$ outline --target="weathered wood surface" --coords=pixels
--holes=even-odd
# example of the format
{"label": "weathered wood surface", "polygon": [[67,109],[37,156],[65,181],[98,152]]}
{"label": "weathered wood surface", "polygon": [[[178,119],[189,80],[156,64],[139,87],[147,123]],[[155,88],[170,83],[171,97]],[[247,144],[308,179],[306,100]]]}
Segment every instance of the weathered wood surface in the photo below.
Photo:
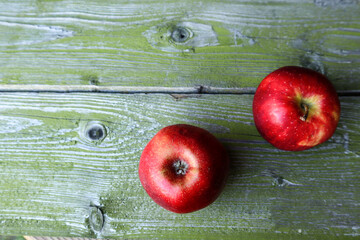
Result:
{"label": "weathered wood surface", "polygon": [[[261,0],[247,1],[207,1],[177,0],[155,1],[138,0],[130,1],[106,0],[48,0],[6,1],[0,2],[0,84],[100,85],[105,86],[137,86],[192,87],[198,85],[217,87],[256,87],[263,77],[277,68],[286,65],[301,65],[326,73],[338,90],[360,90],[360,5],[358,0],[304,0],[300,1],[286,0],[265,1]],[[183,37],[190,36],[187,41],[174,41],[170,34],[180,27],[187,29]]]}
{"label": "weathered wood surface", "polygon": [[[360,95],[360,5],[358,0],[274,0],[180,1],[54,0],[0,1],[0,237],[25,234],[34,236],[187,239],[335,239],[360,238],[360,144],[359,129],[360,97],[341,97],[342,113],[339,126],[334,136],[324,144],[308,151],[295,153],[276,150],[260,137],[253,124],[251,108],[253,93],[264,76],[279,67],[286,65],[297,65],[312,68],[327,75],[341,95]],[[137,174],[138,161],[143,147],[160,128],[175,123],[188,123],[208,129],[220,139],[230,152],[232,165],[230,178],[223,194],[213,205],[198,212],[185,215],[177,215],[162,209],[152,202],[141,187]],[[90,140],[88,133],[92,126],[96,130],[102,129],[104,134],[99,140]]]}
{"label": "weathered wood surface", "polygon": [[[321,239],[360,237],[360,140],[359,135],[360,97],[341,97],[342,111],[339,126],[334,136],[328,142],[309,150],[295,153],[277,150],[263,140],[256,131],[251,113],[252,95],[182,95],[156,94],[42,93],[1,93],[0,101],[0,235],[71,236],[116,238],[207,239],[238,239],[242,237],[253,239],[283,239],[298,238]],[[194,213],[183,215],[174,214],[160,208],[147,196],[138,179],[137,170],[139,158],[143,147],[160,128],[174,123],[188,123],[207,129],[218,137],[230,152],[231,160],[231,173],[224,192],[217,201],[207,208]],[[105,130],[101,140],[91,140],[86,132],[94,125]]]}

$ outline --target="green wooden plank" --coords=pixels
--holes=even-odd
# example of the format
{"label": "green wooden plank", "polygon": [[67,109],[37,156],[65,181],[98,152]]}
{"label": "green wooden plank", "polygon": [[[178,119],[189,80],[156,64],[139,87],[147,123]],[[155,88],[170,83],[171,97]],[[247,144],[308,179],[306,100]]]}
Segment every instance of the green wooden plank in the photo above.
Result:
{"label": "green wooden plank", "polygon": [[[163,94],[118,94],[72,93],[67,94],[45,93],[1,93],[0,101],[0,235],[20,235],[76,237],[182,239],[308,239],[343,239],[360,237],[360,177],[360,141],[359,137],[360,99],[356,97],[341,97],[342,113],[338,129],[333,137],[327,142],[310,150],[296,153],[276,150],[260,137],[254,126],[251,111],[252,95],[194,95],[174,96]],[[146,195],[138,179],[137,168],[141,151],[154,134],[163,127],[174,123],[188,123],[207,129],[218,137],[228,149],[231,159],[231,173],[223,194],[210,206],[200,211],[184,215],[173,214],[159,207]],[[104,138],[96,141],[89,139],[86,133],[93,124],[104,129]]]}
{"label": "green wooden plank", "polygon": [[45,237],[23,236],[1,236],[0,234],[0,240],[95,240],[91,238],[78,238],[60,237]]}
{"label": "green wooden plank", "polygon": [[0,234],[0,239],[3,240],[26,240],[24,237],[20,236],[1,236]]}
{"label": "green wooden plank", "polygon": [[[190,87],[201,85],[216,87],[256,87],[267,74],[279,67],[286,65],[299,65],[312,68],[327,74],[339,90],[347,90],[360,89],[360,65],[359,61],[360,37],[360,1],[316,0],[292,1],[288,0],[260,1],[199,1],[185,0],[149,1],[141,0],[121,2],[114,0],[62,0],[50,0],[6,1],[2,0],[0,4],[0,84],[40,84],[63,85],[74,84],[81,85]],[[179,27],[189,29],[190,40],[184,42],[175,42],[170,34]]]}

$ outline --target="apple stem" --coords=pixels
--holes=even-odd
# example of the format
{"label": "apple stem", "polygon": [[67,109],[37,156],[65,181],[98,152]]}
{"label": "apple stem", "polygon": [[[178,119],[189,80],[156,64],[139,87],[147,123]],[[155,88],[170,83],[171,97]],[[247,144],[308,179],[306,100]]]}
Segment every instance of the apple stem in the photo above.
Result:
{"label": "apple stem", "polygon": [[300,116],[300,118],[302,121],[306,121],[307,118],[309,113],[309,106],[307,104],[303,103],[301,103],[300,107],[301,105],[301,107],[304,111],[304,115],[302,116]]}
{"label": "apple stem", "polygon": [[185,175],[187,171],[188,167],[188,163],[184,162],[186,161],[180,160],[176,160],[178,161],[174,162],[173,166],[177,175]]}

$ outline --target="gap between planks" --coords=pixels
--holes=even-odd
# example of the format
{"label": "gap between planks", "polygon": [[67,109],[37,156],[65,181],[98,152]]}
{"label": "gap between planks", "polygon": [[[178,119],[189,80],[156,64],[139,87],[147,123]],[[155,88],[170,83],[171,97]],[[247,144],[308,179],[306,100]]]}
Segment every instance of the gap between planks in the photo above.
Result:
{"label": "gap between planks", "polygon": [[[0,92],[46,92],[69,93],[89,92],[104,93],[118,93],[129,94],[146,93],[148,94],[153,93],[176,94],[255,94],[256,89],[255,87],[237,88],[226,88],[214,87],[199,85],[191,87],[147,87],[141,86],[137,87],[133,86],[107,86],[85,85],[0,85]],[[338,91],[338,96],[360,96],[360,90],[346,90],[344,91]]]}
{"label": "gap between planks", "polygon": [[111,93],[123,93],[127,94],[136,93],[163,93],[170,94],[168,93],[181,94],[224,94],[254,94],[256,89],[252,87],[244,88],[226,88],[212,87],[199,85],[191,87],[163,87],[155,86],[151,87],[137,86],[108,86],[86,85],[0,85],[0,92],[57,92],[61,93],[78,92],[88,92]]}
{"label": "gap between planks", "polygon": [[24,236],[22,237],[26,240],[95,240],[95,238],[83,238],[75,237],[77,238],[65,237],[47,237],[31,236]]}

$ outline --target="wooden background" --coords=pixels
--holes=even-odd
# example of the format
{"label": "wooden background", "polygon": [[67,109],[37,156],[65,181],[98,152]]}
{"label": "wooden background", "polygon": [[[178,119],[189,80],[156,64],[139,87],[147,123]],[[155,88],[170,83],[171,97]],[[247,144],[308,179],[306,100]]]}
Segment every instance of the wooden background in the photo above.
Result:
{"label": "wooden background", "polygon": [[[0,235],[5,239],[23,235],[63,237],[193,239],[360,239],[360,4],[358,0],[253,0],[210,1],[140,0],[127,1],[111,0],[40,0],[10,1],[0,0]],[[137,175],[138,162],[142,150],[155,133],[163,127],[178,123],[188,123],[207,129],[220,139],[229,151],[231,158],[231,173],[223,194],[210,206],[200,211],[183,215],[174,214],[159,207],[143,191]],[[260,137],[253,123],[252,102],[254,91],[262,79],[272,71],[286,65],[304,66],[323,73],[332,81],[340,96],[342,111],[338,130],[328,142],[309,150],[295,153],[277,150]],[[171,34],[181,30],[190,37],[178,40]],[[92,139],[88,132],[98,134],[99,139]]]}

